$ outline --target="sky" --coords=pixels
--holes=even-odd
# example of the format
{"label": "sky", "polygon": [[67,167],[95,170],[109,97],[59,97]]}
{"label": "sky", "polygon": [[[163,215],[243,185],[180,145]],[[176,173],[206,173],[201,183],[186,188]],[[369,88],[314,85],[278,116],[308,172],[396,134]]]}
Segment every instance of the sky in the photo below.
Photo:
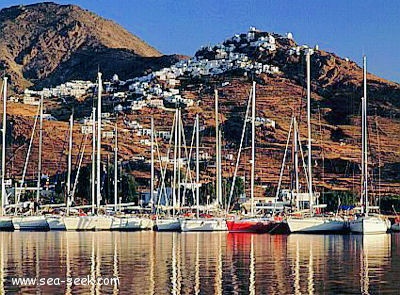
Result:
{"label": "sky", "polygon": [[[171,0],[68,0],[55,0],[60,4],[74,4],[91,11],[107,19],[111,19],[164,54],[181,54],[192,56],[203,45],[216,44],[238,33],[245,33],[251,25],[263,31],[284,34],[291,31],[297,44],[319,45],[320,49],[335,53],[342,57],[347,57],[361,65],[363,53],[368,57],[368,71],[392,81],[400,83],[400,0],[337,0],[333,1],[289,0]],[[0,8],[16,5],[37,3],[39,1],[11,0],[0,0]]]}

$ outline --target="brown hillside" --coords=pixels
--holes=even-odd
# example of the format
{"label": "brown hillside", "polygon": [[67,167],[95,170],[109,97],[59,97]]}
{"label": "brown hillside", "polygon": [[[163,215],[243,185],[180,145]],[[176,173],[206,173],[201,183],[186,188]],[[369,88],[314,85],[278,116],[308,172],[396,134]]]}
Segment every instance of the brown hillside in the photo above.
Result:
{"label": "brown hillside", "polygon": [[118,72],[121,78],[126,78],[141,74],[145,69],[167,66],[176,61],[178,57],[163,57],[161,53],[114,22],[100,17],[75,5],[60,5],[49,2],[25,6],[15,6],[0,10],[0,70],[5,70],[11,77],[11,83],[17,91],[21,91],[26,87],[34,85],[40,87],[59,84],[72,79],[80,79],[91,80],[95,75],[99,67],[107,78]]}

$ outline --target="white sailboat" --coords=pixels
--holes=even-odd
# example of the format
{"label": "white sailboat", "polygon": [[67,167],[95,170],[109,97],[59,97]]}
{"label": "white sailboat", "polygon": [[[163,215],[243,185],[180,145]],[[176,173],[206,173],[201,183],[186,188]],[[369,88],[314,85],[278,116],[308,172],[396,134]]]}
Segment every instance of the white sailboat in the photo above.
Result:
{"label": "white sailboat", "polygon": [[[67,213],[69,216],[69,212],[70,206],[73,200],[72,199],[73,195],[71,192],[71,181],[72,159],[72,148],[73,126],[73,114],[72,112],[70,116],[69,133],[68,164],[67,179],[66,184],[67,206]],[[64,230],[66,229],[64,221],[64,218],[58,215],[50,215],[46,216],[46,219],[49,225],[50,230]]]}
{"label": "white sailboat", "polygon": [[[173,136],[175,144],[174,145],[174,180],[172,186],[172,195],[173,199],[172,216],[160,216],[157,207],[157,211],[155,223],[155,230],[160,231],[180,231],[181,228],[179,219],[176,214],[176,197],[175,193],[176,189],[176,179],[177,149],[175,148],[178,142],[178,136],[180,136],[180,124],[181,122],[180,109],[176,107],[175,115],[172,128],[174,131]],[[162,178],[161,193],[158,200],[158,204],[160,205],[161,199],[161,195],[164,188],[165,195],[167,199],[165,188],[165,170],[168,168],[165,165],[165,169],[162,173]],[[152,177],[154,172],[154,166],[152,166]],[[152,117],[152,135],[153,133],[153,119]],[[153,153],[152,155],[152,163],[154,162]],[[180,187],[180,182],[178,179],[178,187]],[[153,145],[153,138],[152,136],[152,147]],[[169,152],[166,153],[169,154]]]}
{"label": "white sailboat", "polygon": [[[46,219],[44,215],[33,215],[31,216],[17,216],[13,217],[12,221],[13,223],[14,229],[19,230],[49,230],[49,226]],[[43,127],[43,94],[40,99],[40,105],[39,128],[39,140],[38,163],[38,175],[36,191],[36,201],[38,204],[40,197],[41,186],[42,166],[42,149]]]}
{"label": "white sailboat", "polygon": [[7,194],[5,187],[5,166],[6,160],[5,162],[6,152],[6,114],[7,92],[7,77],[4,77],[3,84],[3,115],[2,138],[2,159],[1,163],[2,167],[1,172],[1,197],[0,220],[0,231],[8,231],[14,229],[11,217],[4,215],[4,210],[6,202]]}
{"label": "white sailboat", "polygon": [[[116,216],[102,216],[101,220],[98,224],[96,228],[97,230],[100,229],[100,224],[103,224],[103,230],[106,230],[110,221],[111,223],[110,228],[107,229],[125,231],[148,230],[153,228],[153,222],[150,218],[128,215],[118,215]],[[115,136],[114,159],[114,207],[115,213],[117,213],[118,203],[118,136],[117,123],[116,121],[115,130]],[[153,165],[152,168],[152,180],[154,176],[153,173]],[[151,182],[151,186],[153,186],[153,179]],[[153,199],[153,196],[150,197]]]}
{"label": "white sailboat", "polygon": [[[110,230],[113,222],[113,217],[102,215],[91,215],[87,216],[70,216],[64,217],[64,223],[67,230],[75,230],[79,231],[90,230]],[[97,157],[96,161],[97,165],[96,175],[97,183],[96,189],[97,203],[97,208],[100,209],[101,194],[100,181],[101,173],[100,175],[101,147],[101,105],[102,83],[101,73],[98,73],[98,97],[97,120]],[[95,127],[95,116],[93,111],[92,117],[93,131],[94,131]],[[93,133],[93,142],[95,139],[95,131]],[[95,182],[92,178],[92,186],[94,186]],[[92,196],[92,200],[94,201],[94,196]],[[92,194],[94,191],[92,188]]]}
{"label": "white sailboat", "polygon": [[366,234],[373,234],[386,233],[388,229],[388,225],[385,219],[378,215],[369,215],[369,209],[370,209],[368,197],[368,147],[367,138],[368,140],[367,131],[367,82],[366,55],[363,58],[363,83],[364,97],[361,99],[362,103],[362,167],[361,204],[361,216],[356,216],[355,219],[350,221],[349,225],[351,233]]}
{"label": "white sailboat", "polygon": [[286,219],[290,232],[317,233],[334,232],[342,232],[345,228],[345,221],[341,218],[337,216],[332,217],[316,216],[314,214],[314,210],[316,207],[314,204],[315,197],[313,192],[312,173],[312,161],[311,128],[311,89],[310,62],[312,51],[311,49],[307,49],[306,53],[307,71],[307,113],[308,135],[308,190],[309,198],[310,216],[303,216],[299,218],[291,217],[291,216]]}
{"label": "white sailboat", "polygon": [[[226,219],[222,217],[200,218],[198,208],[196,218],[183,218],[179,219],[182,232],[197,231],[228,231]],[[221,159],[220,161],[221,153],[221,141],[219,129],[218,114],[218,92],[215,88],[215,103],[216,125],[216,193],[216,201],[218,208],[222,202],[222,192],[221,169]],[[198,151],[199,145],[199,121],[197,116],[196,125],[196,161],[198,161],[199,155]],[[196,164],[196,175],[197,185],[196,183],[197,191],[196,189],[197,209],[199,206],[199,194],[198,185],[199,181],[198,176],[199,175],[198,164]]]}

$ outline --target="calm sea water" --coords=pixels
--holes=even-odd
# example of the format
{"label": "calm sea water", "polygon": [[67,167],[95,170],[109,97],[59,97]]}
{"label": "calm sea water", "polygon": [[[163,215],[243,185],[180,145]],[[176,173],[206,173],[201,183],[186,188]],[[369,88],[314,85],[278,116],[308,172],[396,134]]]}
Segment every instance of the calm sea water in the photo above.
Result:
{"label": "calm sea water", "polygon": [[[158,233],[149,231],[125,233],[117,232],[22,232],[0,233],[0,282],[1,294],[400,294],[400,234],[373,235],[364,237],[352,235],[263,235],[216,233]],[[34,286],[14,286],[12,280],[16,278],[36,278],[40,279],[57,278],[64,281],[71,279],[89,277],[94,279],[98,277],[106,278],[119,277],[119,285],[78,285],[59,282],[57,286],[45,284],[40,286],[40,282]]]}

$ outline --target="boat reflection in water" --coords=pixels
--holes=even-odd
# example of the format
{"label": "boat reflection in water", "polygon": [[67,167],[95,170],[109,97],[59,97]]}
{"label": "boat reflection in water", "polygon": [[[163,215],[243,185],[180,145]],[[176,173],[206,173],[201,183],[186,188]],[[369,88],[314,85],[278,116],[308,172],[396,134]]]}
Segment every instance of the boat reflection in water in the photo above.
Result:
{"label": "boat reflection in water", "polygon": [[290,293],[295,294],[318,294],[327,290],[331,293],[339,294],[344,293],[357,293],[361,291],[362,294],[377,294],[385,283],[383,279],[384,274],[390,269],[391,259],[391,238],[390,234],[381,234],[379,235],[346,235],[342,236],[338,235],[292,235],[288,236],[287,244],[288,250],[288,261],[291,266],[291,272],[293,288]]}
{"label": "boat reflection in water", "polygon": [[363,294],[375,294],[380,291],[376,286],[381,282],[384,274],[384,270],[383,266],[390,264],[391,250],[391,235],[387,234],[380,234],[378,235],[366,235],[362,236],[358,235],[354,236],[356,248],[361,248],[354,251],[359,254],[360,268],[359,274],[360,280],[360,292]]}
{"label": "boat reflection in water", "polygon": [[[397,271],[400,266],[400,251],[394,250],[400,243],[400,235],[387,235],[356,236],[352,235],[261,235],[249,233],[203,232],[178,233],[174,232],[71,232],[0,232],[0,294],[180,294],[339,294],[348,293],[357,294],[396,293],[400,287],[397,277]],[[68,278],[119,278],[119,284],[101,285],[97,284],[81,285],[74,284],[18,286],[12,284],[11,278],[58,278],[64,281]]]}

